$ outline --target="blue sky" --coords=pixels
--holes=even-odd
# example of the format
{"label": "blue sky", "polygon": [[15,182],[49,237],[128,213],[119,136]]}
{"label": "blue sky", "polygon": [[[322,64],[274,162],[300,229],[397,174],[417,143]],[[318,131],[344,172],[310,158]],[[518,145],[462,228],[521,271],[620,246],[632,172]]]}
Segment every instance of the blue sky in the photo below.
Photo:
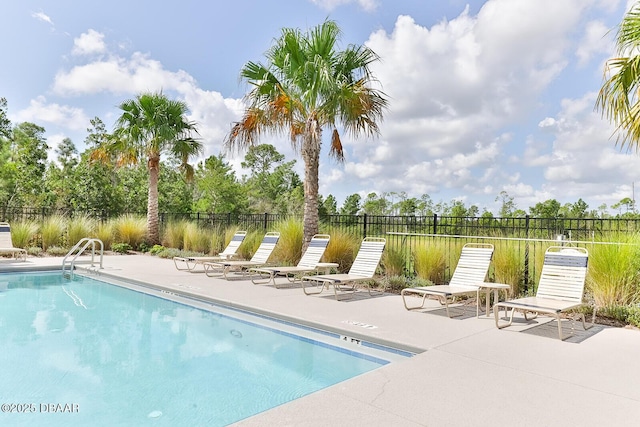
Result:
{"label": "blue sky", "polygon": [[[619,150],[611,137],[614,128],[593,110],[606,59],[612,57],[616,26],[631,3],[623,0],[499,0],[477,1],[441,0],[237,0],[233,2],[184,0],[170,6],[158,1],[25,1],[4,3],[0,17],[0,49],[4,61],[0,71],[0,97],[7,98],[9,117],[14,124],[28,120],[44,127],[52,149],[65,137],[70,137],[82,152],[90,118],[99,116],[111,130],[120,102],[144,91],[160,91],[188,102],[191,119],[197,121],[206,155],[218,155],[232,122],[240,118],[246,86],[238,82],[239,69],[248,61],[259,61],[283,27],[310,28],[329,18],[337,21],[343,32],[341,44],[367,44],[382,58],[372,69],[391,101],[378,138],[343,139],[347,154],[343,165],[323,155],[319,188],[323,195],[333,194],[340,203],[351,193],[405,192],[409,198],[428,194],[434,202],[458,200],[495,212],[500,208],[495,198],[504,190],[522,210],[553,197],[563,204],[583,199],[592,210],[634,196],[634,182],[640,182],[639,155]],[[286,137],[269,137],[259,141],[272,144],[289,159],[297,158]],[[242,154],[225,153],[240,177]]]}

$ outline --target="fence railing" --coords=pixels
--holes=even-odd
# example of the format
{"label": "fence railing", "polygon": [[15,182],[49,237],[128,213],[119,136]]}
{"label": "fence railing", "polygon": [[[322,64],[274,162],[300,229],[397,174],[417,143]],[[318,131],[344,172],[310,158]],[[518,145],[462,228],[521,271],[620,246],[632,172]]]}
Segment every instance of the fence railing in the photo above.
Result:
{"label": "fence railing", "polygon": [[[609,241],[617,242],[616,235],[639,232],[640,228],[640,219],[630,218],[535,218],[528,216],[517,218],[496,218],[454,217],[434,215],[424,216],[388,216],[363,214],[359,215],[321,215],[320,232],[330,232],[337,230],[364,238],[368,236],[381,236],[387,239],[388,247],[402,252],[406,261],[405,273],[411,275],[414,271],[412,256],[419,247],[440,244],[450,261],[449,265],[455,265],[456,257],[462,244],[469,242],[493,243],[497,252],[516,252],[521,266],[524,290],[534,282],[542,262],[544,251],[550,245],[577,244],[588,247]],[[268,213],[260,214],[160,213],[161,224],[168,224],[174,221],[185,220],[196,222],[200,227],[209,228],[237,226],[244,229],[270,231],[277,227],[277,223],[291,217]],[[29,220],[43,221],[54,214],[72,218],[77,213],[54,209],[5,208],[0,207],[0,220],[14,222]],[[81,213],[103,221],[110,219],[105,213],[96,211]],[[442,277],[445,282],[449,272],[443,270]],[[145,215],[145,213],[134,213],[134,215]]]}
{"label": "fence railing", "polygon": [[[361,214],[359,215],[325,215],[320,218],[323,227],[342,229],[363,237],[391,233],[402,233],[533,238],[557,240],[558,236],[573,240],[593,240],[609,234],[620,233],[630,233],[640,231],[640,218],[537,218],[528,216],[515,218],[509,217],[462,217],[440,216],[436,214],[425,216],[394,216]],[[191,220],[204,227],[227,226],[238,225],[246,228],[269,230],[276,222],[291,217],[272,213],[254,214],[208,213],[198,212],[194,213],[159,213],[160,223],[165,224],[178,220]],[[43,221],[50,216],[59,215],[71,218],[78,214],[85,215],[104,221],[111,219],[104,211],[92,211],[74,212],[66,210],[47,208],[16,208],[0,207],[0,220],[9,222],[26,220]],[[131,213],[137,215],[147,215],[144,213]]]}

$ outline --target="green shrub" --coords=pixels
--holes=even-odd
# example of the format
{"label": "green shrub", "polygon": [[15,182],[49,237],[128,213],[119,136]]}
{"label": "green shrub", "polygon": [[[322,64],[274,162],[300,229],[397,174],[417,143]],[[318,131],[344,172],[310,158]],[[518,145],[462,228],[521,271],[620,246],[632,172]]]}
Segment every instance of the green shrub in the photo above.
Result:
{"label": "green shrub", "polygon": [[274,225],[273,229],[280,232],[280,238],[272,255],[274,262],[283,265],[296,265],[302,256],[303,236],[303,226],[302,222],[294,218],[291,218],[279,221]]}
{"label": "green shrub", "polygon": [[329,232],[330,236],[330,240],[323,256],[323,261],[336,263],[339,265],[338,270],[341,273],[345,273],[349,271],[358,252],[361,241],[357,236],[338,229],[334,229]]}
{"label": "green shrub", "polygon": [[207,232],[196,224],[195,222],[189,222],[184,226],[183,249],[186,250],[195,251],[205,253],[209,252],[211,239]]}
{"label": "green shrub", "polygon": [[523,265],[516,245],[507,244],[494,251],[492,263],[494,268],[494,278],[496,283],[510,284],[509,296],[514,297],[520,295],[522,291],[522,285],[524,281],[523,272]]}
{"label": "green shrub", "polygon": [[445,249],[440,243],[431,242],[416,248],[413,253],[414,267],[417,277],[433,283],[443,283],[446,266],[446,260]]}
{"label": "green shrub", "polygon": [[398,292],[407,287],[408,283],[406,276],[385,276],[384,280],[386,288],[386,290],[393,292]]}
{"label": "green shrub", "polygon": [[105,249],[110,248],[114,241],[115,225],[115,220],[109,220],[109,221],[101,223],[97,225],[95,231],[95,235],[98,239],[102,241]]}
{"label": "green shrub", "polygon": [[153,247],[149,249],[149,253],[152,255],[157,255],[162,252],[165,251],[166,248],[164,246],[160,245],[154,245]]}
{"label": "green shrub", "polygon": [[63,239],[67,221],[63,216],[55,215],[47,218],[43,223],[41,227],[42,248],[49,253],[49,248],[55,246],[61,246],[64,244]]}
{"label": "green shrub", "polygon": [[147,232],[146,219],[140,216],[128,215],[123,215],[115,220],[113,227],[114,229],[115,241],[129,244],[133,248],[138,248],[141,243],[145,240]]}
{"label": "green shrub", "polygon": [[95,236],[96,222],[94,219],[84,215],[79,215],[74,217],[68,222],[67,229],[67,238],[68,246],[71,247],[83,238],[87,237],[91,238]]}
{"label": "green shrub", "polygon": [[46,253],[51,256],[64,256],[68,253],[68,249],[58,246],[51,246],[47,248]]}
{"label": "green shrub", "polygon": [[125,254],[132,250],[133,249],[131,245],[128,243],[124,242],[122,243],[113,243],[111,246],[111,250],[114,252],[118,253]]}
{"label": "green shrub", "polygon": [[225,249],[225,248],[231,240],[233,236],[238,229],[236,227],[226,230],[223,226],[219,225],[212,230],[210,237],[209,254],[214,255],[219,253]]}
{"label": "green shrub", "polygon": [[633,306],[629,307],[627,316],[626,321],[630,324],[637,327],[640,327],[640,306]]}
{"label": "green shrub", "polygon": [[250,259],[254,255],[261,243],[265,233],[254,231],[252,231],[247,233],[242,243],[239,247],[237,251],[237,257],[243,259]]}
{"label": "green shrub", "polygon": [[637,234],[633,235],[621,234],[615,237],[619,244],[594,244],[590,250],[588,271],[586,285],[598,307],[628,306],[637,302],[639,298],[638,287],[640,280],[640,250],[638,246],[640,239]]}
{"label": "green shrub", "polygon": [[27,248],[35,239],[37,235],[39,228],[38,224],[33,221],[28,220],[13,224],[11,227],[11,232],[12,242],[15,247],[22,248]]}
{"label": "green shrub", "polygon": [[384,271],[384,274],[388,277],[400,276],[404,274],[406,265],[406,257],[403,249],[391,244],[386,244],[381,260],[381,265]]}
{"label": "green shrub", "polygon": [[38,247],[31,246],[26,249],[28,254],[28,255],[35,256],[37,257],[42,256],[43,252],[42,248]]}
{"label": "green shrub", "polygon": [[179,221],[172,221],[168,223],[164,229],[161,241],[163,246],[171,248],[182,249],[184,248],[185,240],[185,229],[190,222],[185,220],[181,220]]}

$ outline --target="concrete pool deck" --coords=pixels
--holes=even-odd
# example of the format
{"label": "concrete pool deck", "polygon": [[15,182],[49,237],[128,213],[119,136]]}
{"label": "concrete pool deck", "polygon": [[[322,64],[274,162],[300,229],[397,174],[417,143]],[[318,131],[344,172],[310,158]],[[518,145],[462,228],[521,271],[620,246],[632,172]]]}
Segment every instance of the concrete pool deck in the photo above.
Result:
{"label": "concrete pool deck", "polygon": [[[370,298],[364,290],[348,301],[335,301],[332,292],[307,297],[299,287],[277,288],[266,285],[254,285],[247,279],[228,281],[199,274],[176,270],[173,261],[145,255],[105,256],[103,269],[89,275],[123,278],[212,299],[229,305],[243,307],[335,331],[355,338],[384,343],[396,343],[401,348],[423,351],[406,360],[393,363],[236,423],[241,426],[494,426],[498,423],[521,426],[567,426],[636,425],[640,419],[640,331],[597,325],[585,332],[578,322],[571,338],[563,342],[558,340],[555,324],[544,317],[528,324],[520,323],[504,330],[497,330],[492,317],[475,318],[475,307],[468,308],[465,314],[450,320],[437,302],[428,303],[426,310],[406,311],[399,295],[387,294]],[[60,267],[61,258],[29,258],[25,263],[0,259],[0,272],[16,268]],[[563,332],[570,333],[570,321]]]}

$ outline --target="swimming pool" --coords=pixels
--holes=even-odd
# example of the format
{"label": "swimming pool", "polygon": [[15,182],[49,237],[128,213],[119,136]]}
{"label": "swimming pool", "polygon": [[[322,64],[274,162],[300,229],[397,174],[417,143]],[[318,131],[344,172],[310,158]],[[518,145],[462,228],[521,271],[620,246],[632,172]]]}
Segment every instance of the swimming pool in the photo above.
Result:
{"label": "swimming pool", "polygon": [[248,313],[165,293],[161,299],[148,289],[133,290],[78,275],[72,280],[64,279],[59,272],[0,274],[0,402],[2,406],[0,425],[156,425],[161,426],[226,425],[379,367],[393,360],[410,354],[373,345],[354,351],[352,346],[342,345],[339,336]]}

